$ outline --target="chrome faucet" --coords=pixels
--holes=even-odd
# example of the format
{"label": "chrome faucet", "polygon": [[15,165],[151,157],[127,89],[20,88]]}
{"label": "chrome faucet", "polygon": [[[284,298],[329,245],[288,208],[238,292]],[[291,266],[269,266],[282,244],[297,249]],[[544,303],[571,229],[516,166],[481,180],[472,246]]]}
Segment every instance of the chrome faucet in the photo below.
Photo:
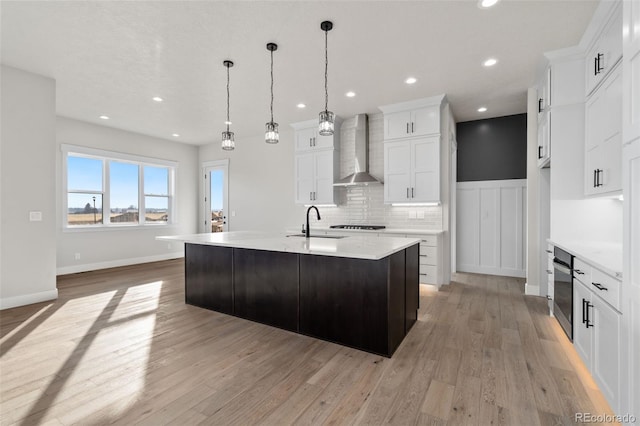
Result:
{"label": "chrome faucet", "polygon": [[310,236],[309,216],[310,211],[313,209],[315,209],[317,216],[317,220],[320,220],[321,218],[318,210],[317,207],[312,205],[312,206],[309,207],[306,214],[306,238],[309,238]]}

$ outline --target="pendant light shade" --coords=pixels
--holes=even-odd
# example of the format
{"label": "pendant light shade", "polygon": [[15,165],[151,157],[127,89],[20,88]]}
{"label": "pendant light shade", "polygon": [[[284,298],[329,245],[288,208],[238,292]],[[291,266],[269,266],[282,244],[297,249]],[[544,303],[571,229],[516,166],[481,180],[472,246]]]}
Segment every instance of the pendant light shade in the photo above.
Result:
{"label": "pendant light shade", "polygon": [[334,113],[328,110],[328,33],[333,27],[332,21],[323,21],[321,24],[321,28],[325,33],[325,109],[319,113],[319,134],[325,136],[333,135],[334,131],[334,121],[335,117]]}
{"label": "pendant light shade", "polygon": [[229,101],[230,97],[229,84],[229,70],[234,64],[231,60],[226,60],[222,63],[227,69],[227,118],[225,123],[226,125],[226,131],[222,131],[222,141],[221,145],[222,149],[227,151],[234,150],[235,148],[234,133],[230,131],[229,126],[231,123],[229,116],[229,107],[230,103]]}
{"label": "pendant light shade", "polygon": [[268,43],[266,46],[267,50],[270,51],[271,63],[270,70],[271,84],[270,111],[270,122],[267,122],[265,126],[265,142],[271,144],[277,144],[279,141],[278,123],[274,122],[273,115],[273,87],[274,83],[273,72],[273,52],[278,48],[277,44],[273,43]]}

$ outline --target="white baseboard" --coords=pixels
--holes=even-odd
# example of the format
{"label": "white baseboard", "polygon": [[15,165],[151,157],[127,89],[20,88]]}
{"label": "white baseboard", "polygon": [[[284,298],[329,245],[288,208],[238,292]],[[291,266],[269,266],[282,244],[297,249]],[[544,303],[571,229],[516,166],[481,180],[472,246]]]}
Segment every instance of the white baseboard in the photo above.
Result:
{"label": "white baseboard", "polygon": [[184,252],[179,252],[165,254],[133,258],[120,259],[116,260],[94,263],[77,265],[62,267],[58,267],[56,271],[56,275],[63,275],[77,273],[110,268],[146,263],[179,258],[184,257]]}
{"label": "white baseboard", "polygon": [[47,291],[11,297],[5,298],[0,298],[0,310],[42,302],[57,299],[58,295],[58,289]]}
{"label": "white baseboard", "polygon": [[525,295],[538,296],[540,296],[540,286],[538,285],[530,285],[529,283],[525,283]]}
{"label": "white baseboard", "polygon": [[527,276],[524,270],[518,270],[499,268],[489,267],[485,267],[469,265],[462,265],[458,264],[457,269],[458,272],[476,273],[481,274],[493,275],[513,277],[524,278]]}

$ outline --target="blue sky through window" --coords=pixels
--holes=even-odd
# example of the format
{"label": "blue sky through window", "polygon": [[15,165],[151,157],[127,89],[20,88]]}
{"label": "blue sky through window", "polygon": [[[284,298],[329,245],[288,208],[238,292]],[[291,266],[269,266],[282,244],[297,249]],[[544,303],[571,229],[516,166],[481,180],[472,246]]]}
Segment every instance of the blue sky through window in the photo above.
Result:
{"label": "blue sky through window", "polygon": [[[69,190],[73,190],[96,191],[101,192],[103,188],[102,181],[102,160],[92,158],[68,156],[68,161],[67,165],[68,169],[68,173],[67,182]],[[73,207],[77,206],[69,206]]]}
{"label": "blue sky through window", "polygon": [[211,193],[210,195],[211,199],[211,210],[214,211],[221,210],[223,207],[223,184],[224,172],[221,170],[214,170],[210,173]]}
{"label": "blue sky through window", "polygon": [[111,161],[109,169],[110,171],[110,182],[111,210],[118,210],[127,209],[133,206],[133,210],[138,208],[138,165],[134,164]]}

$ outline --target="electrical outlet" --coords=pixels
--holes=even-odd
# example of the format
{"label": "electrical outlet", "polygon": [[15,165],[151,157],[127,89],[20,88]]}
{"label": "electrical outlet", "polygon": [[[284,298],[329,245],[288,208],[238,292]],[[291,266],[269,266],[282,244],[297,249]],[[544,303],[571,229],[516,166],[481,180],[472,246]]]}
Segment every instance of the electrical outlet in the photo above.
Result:
{"label": "electrical outlet", "polygon": [[81,257],[80,253],[75,253],[74,257],[77,262],[78,259],[79,261]]}
{"label": "electrical outlet", "polygon": [[29,214],[29,220],[32,222],[37,222],[42,221],[42,212],[40,211],[30,211]]}
{"label": "electrical outlet", "polygon": [[234,210],[232,211],[231,212],[231,216],[234,217],[236,216],[236,211]]}

